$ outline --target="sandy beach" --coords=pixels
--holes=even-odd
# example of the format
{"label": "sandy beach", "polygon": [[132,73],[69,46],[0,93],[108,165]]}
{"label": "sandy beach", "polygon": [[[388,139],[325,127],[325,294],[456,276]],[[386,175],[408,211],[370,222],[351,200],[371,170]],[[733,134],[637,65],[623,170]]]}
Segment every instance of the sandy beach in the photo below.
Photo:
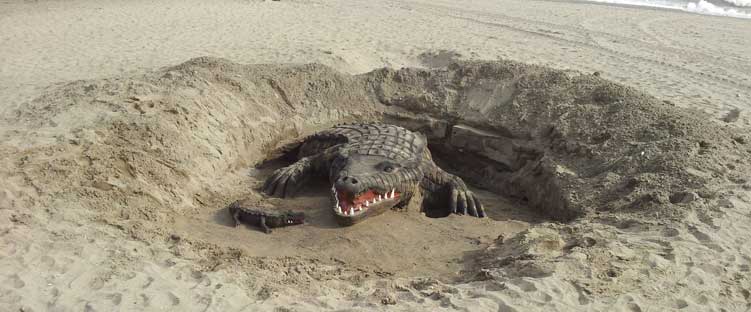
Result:
{"label": "sandy beach", "polygon": [[[0,1],[0,238],[0,311],[542,311],[609,310],[622,311],[748,311],[751,307],[751,116],[751,20],[667,10],[562,1],[324,1],[320,0],[114,1]],[[487,207],[489,218],[428,218],[413,207],[391,212],[352,227],[338,227],[326,209],[328,185],[314,185],[294,199],[265,198],[256,189],[279,163],[257,167],[279,146],[338,123],[367,120],[393,121],[420,130],[440,124],[475,136],[498,130],[483,140],[534,145],[551,162],[550,183],[518,178],[518,188],[528,192],[539,184],[544,191],[518,199],[479,181],[469,181]],[[235,228],[225,206],[241,197],[253,197],[276,206],[308,212],[309,223],[264,234],[250,227]],[[549,188],[564,195],[565,208],[544,206]],[[437,152],[438,163],[450,166],[455,159]]]}

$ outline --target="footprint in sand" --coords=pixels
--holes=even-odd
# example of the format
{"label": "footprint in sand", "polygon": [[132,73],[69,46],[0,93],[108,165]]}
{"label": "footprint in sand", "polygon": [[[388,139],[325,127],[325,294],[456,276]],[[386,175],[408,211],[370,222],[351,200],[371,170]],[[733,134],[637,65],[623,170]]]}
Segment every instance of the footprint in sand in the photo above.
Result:
{"label": "footprint in sand", "polygon": [[181,301],[179,297],[177,297],[174,293],[170,292],[167,292],[167,296],[171,302],[173,306],[175,306],[179,305]]}
{"label": "footprint in sand", "polygon": [[114,294],[109,294],[104,297],[108,299],[116,306],[119,306],[122,301],[122,294],[120,293],[112,293]]}
{"label": "footprint in sand", "polygon": [[5,283],[7,285],[11,285],[13,288],[18,289],[25,287],[25,282],[17,275],[19,274],[14,274],[10,276],[9,276]]}

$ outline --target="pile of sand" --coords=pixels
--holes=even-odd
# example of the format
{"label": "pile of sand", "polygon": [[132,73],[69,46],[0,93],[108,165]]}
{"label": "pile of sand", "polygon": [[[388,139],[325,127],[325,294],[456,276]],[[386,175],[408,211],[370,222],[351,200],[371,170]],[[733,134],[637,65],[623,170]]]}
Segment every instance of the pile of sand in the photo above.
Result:
{"label": "pile of sand", "polygon": [[[43,309],[51,302],[109,310],[116,306],[194,308],[204,306],[222,310],[253,304],[259,308],[285,306],[292,309],[373,308],[385,305],[482,309],[487,301],[512,310],[514,306],[564,307],[601,306],[618,302],[638,310],[653,302],[677,308],[699,304],[742,308],[749,306],[748,246],[722,240],[723,231],[749,230],[748,223],[716,224],[717,217],[728,213],[717,207],[748,207],[751,144],[749,132],[667,104],[641,92],[590,75],[504,61],[454,63],[443,69],[382,69],[353,77],[320,65],[242,65],[215,58],[198,58],[179,65],[136,76],[69,83],[21,106],[4,120],[9,126],[0,155],[0,175],[7,186],[0,198],[4,216],[2,243],[12,246],[0,262],[4,269],[16,272],[2,288],[4,303],[17,308]],[[490,218],[482,220],[464,217],[428,218],[413,210],[391,212],[350,228],[338,228],[329,216],[325,185],[315,186],[293,200],[265,199],[282,208],[305,210],[312,216],[309,225],[279,229],[269,236],[249,228],[233,228],[224,207],[238,197],[259,196],[255,189],[271,168],[254,166],[278,154],[279,147],[340,122],[381,120],[425,132],[440,163],[471,181],[487,204]]]}

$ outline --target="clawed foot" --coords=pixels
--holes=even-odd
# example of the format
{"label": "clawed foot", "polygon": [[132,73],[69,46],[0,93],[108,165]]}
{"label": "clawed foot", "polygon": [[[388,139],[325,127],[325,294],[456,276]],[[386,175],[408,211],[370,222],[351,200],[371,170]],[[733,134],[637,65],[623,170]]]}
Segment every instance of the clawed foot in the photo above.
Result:
{"label": "clawed foot", "polygon": [[284,198],[293,196],[299,187],[304,182],[303,180],[304,176],[303,171],[297,164],[278,169],[267,179],[263,187],[263,191],[268,195]]}
{"label": "clawed foot", "polygon": [[451,212],[455,214],[475,216],[481,218],[485,217],[484,209],[482,204],[475,194],[467,188],[467,187],[461,180],[456,182],[452,183],[450,191],[450,206]]}

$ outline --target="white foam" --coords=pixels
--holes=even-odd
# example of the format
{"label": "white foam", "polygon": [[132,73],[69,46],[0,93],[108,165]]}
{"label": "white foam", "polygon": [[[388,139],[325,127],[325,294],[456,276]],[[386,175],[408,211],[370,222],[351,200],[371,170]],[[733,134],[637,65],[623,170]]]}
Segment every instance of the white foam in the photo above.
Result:
{"label": "white foam", "polygon": [[751,7],[751,0],[722,0],[725,2],[732,4],[736,6],[745,7]]}
{"label": "white foam", "polygon": [[[684,2],[665,0],[589,0],[593,2],[642,6],[661,8],[678,10],[695,13],[709,15],[751,19],[751,12],[732,8],[721,7],[704,0]],[[746,6],[751,7],[751,0],[723,0],[737,6]]]}
{"label": "white foam", "polygon": [[751,14],[739,11],[735,9],[729,8],[723,8],[715,5],[704,0],[700,0],[699,2],[695,3],[691,3],[687,4],[686,11],[698,13],[703,14],[723,16],[727,16],[739,18],[751,18]]}

